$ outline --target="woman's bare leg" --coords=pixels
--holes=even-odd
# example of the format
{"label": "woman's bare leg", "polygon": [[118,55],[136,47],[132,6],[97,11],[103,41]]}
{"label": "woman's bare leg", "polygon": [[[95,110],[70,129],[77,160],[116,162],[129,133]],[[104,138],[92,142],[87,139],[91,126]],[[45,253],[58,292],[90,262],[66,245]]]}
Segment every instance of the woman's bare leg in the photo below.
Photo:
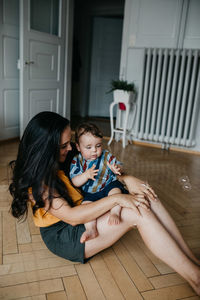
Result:
{"label": "woman's bare leg", "polygon": [[157,201],[151,201],[151,208],[159,220],[174,239],[178,244],[179,246],[188,257],[194,262],[200,266],[200,260],[197,259],[192,252],[184,240],[179,230],[170,215],[160,201],[159,200]]}
{"label": "woman's bare leg", "polygon": [[148,212],[143,209],[141,209],[143,216],[143,221],[138,224],[138,229],[144,241],[147,246],[156,256],[167,264],[177,272],[184,278],[187,280],[190,285],[191,285],[198,295],[200,295],[200,268],[190,260],[171,235],[160,222],[155,216],[154,214]]}
{"label": "woman's bare leg", "polygon": [[[95,239],[91,240],[85,242],[85,257],[87,258],[92,256],[109,247],[115,243],[118,240],[128,231],[132,228],[131,223],[122,221],[120,223],[117,227],[114,225],[110,225],[108,224],[108,220],[111,212],[107,212],[107,213],[97,219],[97,229],[99,234],[98,235]],[[128,213],[130,219],[132,219],[132,212]]]}
{"label": "woman's bare leg", "polygon": [[200,268],[189,259],[181,249],[173,238],[153,213],[142,208],[140,210],[143,216],[138,216],[130,209],[122,208],[121,217],[122,222],[118,225],[116,231],[116,226],[108,225],[107,221],[110,213],[108,213],[97,219],[97,227],[99,234],[95,239],[87,241],[85,244],[85,257],[87,258],[114,244],[126,232],[127,232],[135,223],[146,245],[158,258],[162,260],[180,274],[184,278],[188,281],[195,291],[200,295]]}

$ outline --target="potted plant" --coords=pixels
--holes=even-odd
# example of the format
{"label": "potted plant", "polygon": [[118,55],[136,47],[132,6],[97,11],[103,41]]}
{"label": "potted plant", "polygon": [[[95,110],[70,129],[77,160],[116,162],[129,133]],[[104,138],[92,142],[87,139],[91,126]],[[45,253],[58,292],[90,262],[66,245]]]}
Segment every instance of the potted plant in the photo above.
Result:
{"label": "potted plant", "polygon": [[126,110],[126,103],[131,102],[134,100],[134,96],[136,95],[136,89],[134,83],[129,83],[125,80],[112,80],[111,83],[111,90],[108,92],[113,92],[114,97],[114,101],[119,103],[119,108],[122,110]]}

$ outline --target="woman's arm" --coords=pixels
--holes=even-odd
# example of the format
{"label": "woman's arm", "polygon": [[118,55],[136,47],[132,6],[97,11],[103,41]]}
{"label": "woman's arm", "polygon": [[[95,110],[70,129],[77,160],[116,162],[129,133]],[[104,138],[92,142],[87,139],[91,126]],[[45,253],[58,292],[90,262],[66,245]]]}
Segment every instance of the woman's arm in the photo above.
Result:
{"label": "woman's arm", "polygon": [[118,176],[118,180],[120,181],[127,186],[129,193],[134,195],[135,194],[141,194],[146,195],[149,199],[150,200],[156,201],[157,197],[157,196],[154,191],[149,185],[149,184],[133,176],[129,175],[120,175],[122,176]]}
{"label": "woman's arm", "polygon": [[[74,226],[80,224],[86,223],[97,218],[105,213],[115,206],[118,205],[135,210],[136,214],[140,214],[137,206],[139,204],[148,210],[147,201],[143,195],[130,195],[114,194],[116,195],[109,196],[88,204],[75,206],[76,207],[70,207],[63,199],[59,198],[55,198],[53,201],[52,206],[48,211],[48,212],[61,220]],[[46,210],[48,208],[45,204]]]}

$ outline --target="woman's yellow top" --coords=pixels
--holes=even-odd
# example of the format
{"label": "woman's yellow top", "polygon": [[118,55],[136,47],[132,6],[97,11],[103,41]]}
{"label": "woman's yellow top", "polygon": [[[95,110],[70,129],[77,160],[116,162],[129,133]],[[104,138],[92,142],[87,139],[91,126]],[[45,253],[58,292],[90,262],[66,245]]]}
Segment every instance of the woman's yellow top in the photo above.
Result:
{"label": "woman's yellow top", "polygon": [[[33,218],[34,222],[37,227],[46,227],[54,224],[60,221],[61,220],[47,212],[44,208],[43,208],[38,208],[33,216]],[[72,185],[69,179],[64,173],[62,170],[59,170],[58,175],[63,182],[64,182],[67,189],[69,195],[73,201],[75,205],[80,205],[82,201],[83,197],[79,190],[72,186]],[[31,193],[32,195],[32,190],[30,187],[28,191],[30,195]],[[31,204],[32,208],[34,205],[34,204],[32,201]]]}

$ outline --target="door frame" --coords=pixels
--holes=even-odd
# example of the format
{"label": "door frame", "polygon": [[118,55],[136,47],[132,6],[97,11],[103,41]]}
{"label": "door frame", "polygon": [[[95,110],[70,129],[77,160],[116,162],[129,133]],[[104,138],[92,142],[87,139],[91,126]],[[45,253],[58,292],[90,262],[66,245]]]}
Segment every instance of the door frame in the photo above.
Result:
{"label": "door frame", "polygon": [[66,27],[65,48],[65,57],[64,78],[64,91],[63,112],[63,117],[65,117],[70,120],[71,116],[71,94],[72,74],[72,62],[73,42],[73,33],[74,13],[74,1],[72,0],[65,0],[67,1],[66,8]]}

